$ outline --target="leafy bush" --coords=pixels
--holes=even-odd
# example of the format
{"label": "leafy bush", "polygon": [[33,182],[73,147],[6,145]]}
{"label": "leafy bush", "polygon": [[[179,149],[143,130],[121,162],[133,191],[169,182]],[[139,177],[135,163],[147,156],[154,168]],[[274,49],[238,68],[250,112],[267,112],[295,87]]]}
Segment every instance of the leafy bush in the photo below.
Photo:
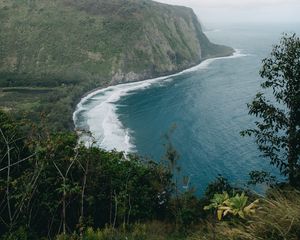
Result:
{"label": "leafy bush", "polygon": [[214,194],[218,193],[220,194],[224,192],[226,192],[230,193],[233,191],[233,187],[230,184],[227,178],[226,178],[221,175],[220,175],[214,180],[216,181],[211,182],[207,187],[204,194],[206,198],[210,200],[211,199],[214,197]]}
{"label": "leafy bush", "polygon": [[107,226],[101,229],[97,229],[89,228],[80,236],[75,234],[71,235],[58,235],[55,240],[167,240],[165,239],[174,240],[181,240],[185,237],[174,234],[174,226],[167,223],[156,221],[152,222],[144,223],[138,223],[131,225],[125,227],[123,226],[119,228],[114,228]]}
{"label": "leafy bush", "polygon": [[242,195],[238,193],[233,196],[234,197],[229,197],[228,193],[227,192],[223,192],[223,194],[215,194],[213,198],[211,200],[211,204],[207,206],[204,207],[205,210],[209,210],[213,209],[217,212],[217,216],[220,221],[223,217],[224,217],[229,214],[233,216],[237,216],[243,219],[251,214],[255,213],[256,209],[259,206],[257,205],[259,200],[255,200],[255,201],[248,205],[247,206],[248,200],[248,198],[243,191]]}
{"label": "leafy bush", "polygon": [[[37,232],[41,236],[53,236],[59,232],[67,233],[75,231],[84,232],[86,227],[102,228],[106,224],[117,227],[151,219],[160,219],[165,217],[169,200],[171,196],[171,176],[168,170],[163,166],[154,162],[148,161],[133,155],[125,158],[123,153],[114,151],[108,152],[95,147],[87,148],[79,144],[76,135],[72,133],[51,133],[44,127],[32,126],[27,136],[22,132],[17,124],[4,113],[0,112],[0,169],[0,199],[2,203],[0,229],[0,236],[11,229],[20,226],[26,223],[31,231]],[[6,149],[11,149],[9,155]],[[5,141],[10,138],[10,142]]]}
{"label": "leafy bush", "polygon": [[132,234],[132,238],[136,240],[146,240],[147,238],[147,226],[144,224],[135,224],[133,227]]}
{"label": "leafy bush", "polygon": [[11,233],[8,233],[1,237],[1,240],[32,240],[37,239],[37,237],[29,233],[29,232],[26,228],[22,227],[19,227],[17,230]]}
{"label": "leafy bush", "polygon": [[116,239],[118,234],[118,231],[110,227],[105,227],[104,229],[100,230],[93,230],[92,228],[88,228],[86,232],[87,233],[84,233],[82,240],[109,240]]}
{"label": "leafy bush", "polygon": [[197,232],[188,237],[188,240],[208,240],[212,239],[221,240],[296,240],[300,239],[300,192],[295,190],[284,191],[272,190],[266,198],[260,199],[260,207],[255,214],[248,218],[248,221],[220,221],[214,224],[213,222],[205,222],[200,225]]}

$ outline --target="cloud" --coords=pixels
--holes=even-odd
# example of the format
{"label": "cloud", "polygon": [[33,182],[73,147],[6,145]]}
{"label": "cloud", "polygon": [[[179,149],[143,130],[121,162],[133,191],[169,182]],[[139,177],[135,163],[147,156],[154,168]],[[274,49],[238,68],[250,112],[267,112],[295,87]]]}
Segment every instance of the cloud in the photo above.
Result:
{"label": "cloud", "polygon": [[155,0],[157,1],[169,4],[177,5],[181,5],[193,8],[194,10],[200,18],[201,21],[208,22],[278,22],[276,23],[285,22],[300,22],[300,0]]}
{"label": "cloud", "polygon": [[182,5],[200,8],[249,8],[249,7],[253,8],[268,7],[273,6],[292,5],[296,5],[300,6],[300,1],[298,0],[159,0],[157,1],[172,4]]}

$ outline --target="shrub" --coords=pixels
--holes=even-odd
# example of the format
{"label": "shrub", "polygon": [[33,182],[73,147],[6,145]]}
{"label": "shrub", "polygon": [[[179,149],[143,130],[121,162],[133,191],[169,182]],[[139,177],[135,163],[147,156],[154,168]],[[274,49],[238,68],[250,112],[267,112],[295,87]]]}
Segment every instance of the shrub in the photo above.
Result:
{"label": "shrub", "polygon": [[118,232],[114,229],[110,227],[105,227],[104,229],[100,230],[93,230],[92,228],[88,228],[86,232],[83,236],[82,240],[109,240],[116,239],[117,233]]}
{"label": "shrub", "polygon": [[274,190],[269,194],[268,198],[262,200],[262,207],[252,219],[251,224],[247,227],[247,231],[253,236],[253,239],[285,240],[286,239],[291,240],[295,240],[300,239],[300,192],[295,190],[291,191],[284,191]]}
{"label": "shrub", "polygon": [[208,222],[201,224],[197,232],[188,237],[188,240],[208,240],[212,239],[219,240],[284,240],[296,240],[300,239],[300,192],[295,190],[286,191],[272,190],[266,198],[260,200],[260,207],[256,213],[247,221],[224,221],[215,223]]}
{"label": "shrub", "polygon": [[20,227],[15,231],[11,233],[8,233],[1,237],[1,240],[30,240],[37,239],[37,238],[29,233],[24,227]]}
{"label": "shrub", "polygon": [[251,235],[246,232],[244,226],[242,225],[234,225],[233,223],[227,222],[220,222],[217,224],[213,224],[209,222],[206,222],[201,224],[198,231],[194,233],[186,239],[189,240],[253,240],[255,239],[251,238]]}
{"label": "shrub", "polygon": [[223,194],[215,194],[213,198],[211,200],[211,204],[207,206],[204,207],[205,210],[209,210],[213,209],[215,210],[217,214],[218,220],[222,220],[223,217],[230,214],[230,215],[239,217],[243,219],[247,216],[256,212],[257,204],[258,204],[258,200],[256,200],[248,205],[248,198],[243,191],[242,195],[238,193],[231,197],[230,198],[228,192],[223,192]]}
{"label": "shrub", "polygon": [[224,192],[226,192],[230,193],[234,190],[232,186],[230,184],[227,178],[226,178],[221,175],[219,175],[215,180],[208,185],[205,191],[205,197],[208,199],[212,199],[214,196],[214,194],[218,193],[220,194]]}

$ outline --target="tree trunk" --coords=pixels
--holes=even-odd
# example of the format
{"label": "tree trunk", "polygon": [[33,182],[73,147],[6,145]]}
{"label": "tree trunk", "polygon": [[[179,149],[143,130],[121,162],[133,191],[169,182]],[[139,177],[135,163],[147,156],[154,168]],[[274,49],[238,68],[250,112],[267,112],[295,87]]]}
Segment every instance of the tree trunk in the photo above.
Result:
{"label": "tree trunk", "polygon": [[66,188],[65,186],[66,182],[64,178],[64,183],[63,198],[63,234],[66,235]]}
{"label": "tree trunk", "polygon": [[296,186],[297,185],[296,172],[296,167],[298,158],[297,153],[297,139],[296,116],[296,111],[292,110],[291,109],[290,118],[290,123],[288,137],[288,164],[289,174],[288,172],[289,181],[292,186]]}
{"label": "tree trunk", "polygon": [[113,228],[115,228],[117,219],[118,207],[118,201],[116,191],[114,191],[115,206],[115,211],[114,215]]}
{"label": "tree trunk", "polygon": [[84,202],[85,190],[86,186],[87,178],[89,167],[89,160],[87,160],[85,172],[83,181],[83,185],[81,197],[81,217],[83,221],[84,215]]}
{"label": "tree trunk", "polygon": [[6,142],[7,148],[7,179],[7,186],[6,190],[7,200],[8,213],[9,217],[9,227],[11,231],[12,225],[12,217],[10,201],[10,177],[11,161],[10,152],[11,150],[8,142]]}

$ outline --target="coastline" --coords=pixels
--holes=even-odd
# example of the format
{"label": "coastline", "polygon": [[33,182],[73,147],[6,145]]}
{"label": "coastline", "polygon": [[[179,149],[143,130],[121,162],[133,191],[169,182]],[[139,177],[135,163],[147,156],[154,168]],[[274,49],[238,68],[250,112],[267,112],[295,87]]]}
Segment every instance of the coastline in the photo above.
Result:
{"label": "coastline", "polygon": [[122,96],[126,96],[128,92],[146,88],[157,82],[166,80],[185,73],[197,71],[198,69],[205,68],[215,60],[233,58],[247,56],[247,54],[243,54],[240,50],[236,49],[231,56],[223,56],[205,59],[203,60],[197,65],[173,74],[140,81],[118,84],[105,87],[99,87],[85,94],[77,105],[76,109],[73,113],[73,121],[76,133],[80,136],[79,140],[87,145],[91,143],[92,140],[89,135],[83,133],[91,132],[99,147],[108,150],[116,150],[126,152],[134,152],[134,144],[131,144],[130,137],[130,129],[125,129],[119,120],[116,111],[116,106],[114,103],[118,101]]}
{"label": "coastline", "polygon": [[96,91],[104,89],[109,87],[127,84],[132,83],[137,83],[141,82],[155,79],[160,78],[167,77],[171,77],[178,74],[182,74],[183,72],[198,66],[199,65],[208,60],[215,59],[226,58],[234,56],[234,54],[238,53],[239,51],[239,49],[233,49],[233,51],[229,54],[222,54],[204,58],[202,59],[198,62],[194,64],[192,64],[186,68],[184,68],[168,72],[163,73],[160,75],[149,76],[143,79],[135,81],[127,81],[122,83],[110,84],[105,84],[89,91],[82,95],[82,96],[79,101],[76,105],[77,106],[80,101],[87,96],[92,93]]}

